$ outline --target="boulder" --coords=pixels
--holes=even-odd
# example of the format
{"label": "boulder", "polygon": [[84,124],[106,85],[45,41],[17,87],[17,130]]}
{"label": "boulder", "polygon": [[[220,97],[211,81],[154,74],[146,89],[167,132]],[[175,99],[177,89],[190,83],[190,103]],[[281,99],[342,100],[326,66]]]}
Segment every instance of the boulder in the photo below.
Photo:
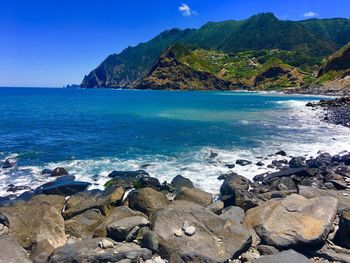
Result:
{"label": "boulder", "polygon": [[174,200],[185,200],[199,204],[205,207],[209,206],[213,201],[213,197],[211,193],[208,193],[199,189],[195,188],[192,188],[182,187],[179,193],[175,196]]}
{"label": "boulder", "polygon": [[[192,202],[179,200],[174,202],[165,208],[156,212],[152,220],[153,230],[157,235],[159,239],[159,246],[158,253],[164,258],[174,260],[181,260],[187,262],[225,262],[230,259],[239,255],[250,246],[251,241],[251,237],[248,231],[240,224],[233,222],[228,223],[217,215],[205,208]],[[195,227],[195,232],[191,237],[185,234],[176,236],[174,233],[183,228],[185,222],[190,226]]]}
{"label": "boulder", "polygon": [[270,180],[277,178],[292,176],[293,175],[303,177],[311,177],[317,174],[318,169],[314,169],[306,167],[302,167],[300,168],[287,168],[280,171],[271,173],[265,176],[264,178],[264,182],[268,182]]}
{"label": "boulder", "polygon": [[140,228],[141,227],[149,225],[151,223],[145,217],[141,216],[134,216],[130,217],[124,218],[114,222],[107,226],[107,233],[108,237],[109,237],[116,241],[125,241],[129,233],[136,227]]}
{"label": "boulder", "polygon": [[28,202],[19,202],[14,205],[0,208],[0,224],[6,225],[9,229],[10,234],[15,237],[18,242],[23,248],[28,249],[34,244],[44,240],[46,240],[54,247],[58,247],[64,245],[66,241],[66,237],[64,229],[64,221],[59,211],[54,207],[44,202],[36,201],[32,201]]}
{"label": "boulder", "polygon": [[243,209],[239,207],[235,206],[232,206],[225,208],[220,216],[222,219],[227,220],[231,220],[237,223],[242,223],[244,219],[245,215],[245,213]]}
{"label": "boulder", "polygon": [[30,200],[33,202],[37,202],[46,203],[51,206],[55,207],[58,210],[56,211],[62,212],[65,205],[66,200],[64,196],[56,195],[36,195]]}
{"label": "boulder", "polygon": [[149,216],[153,213],[167,206],[168,204],[168,200],[166,196],[161,192],[159,192],[151,188],[143,188],[138,190],[130,192],[128,196],[129,207],[132,209],[142,212]]}
{"label": "boulder", "polygon": [[135,188],[137,188],[137,189],[149,187],[154,189],[157,190],[161,190],[162,186],[157,178],[151,177],[141,177],[141,178],[137,180],[134,184]]}
{"label": "boulder", "polygon": [[102,223],[103,219],[103,217],[101,213],[98,209],[90,209],[92,210],[88,210],[83,213],[73,217],[65,222],[65,232],[71,236],[72,236],[83,239],[90,238],[92,237],[97,227]]}
{"label": "boulder", "polygon": [[216,214],[221,214],[221,213],[224,208],[224,202],[222,202],[221,200],[217,200],[215,201],[206,208],[208,209]]}
{"label": "boulder", "polygon": [[289,162],[289,167],[292,168],[299,168],[304,167],[306,166],[305,159],[304,157],[292,157],[290,161]]}
{"label": "boulder", "polygon": [[316,168],[327,167],[331,165],[332,163],[332,156],[330,154],[326,153],[322,153],[314,159],[313,159],[308,162],[308,166],[312,168]]}
{"label": "boulder", "polygon": [[94,237],[106,237],[107,235],[107,227],[114,222],[127,218],[137,216],[141,216],[147,219],[148,219],[146,215],[138,211],[133,210],[128,207],[124,206],[119,206],[121,207],[116,207],[111,210],[108,216],[104,219],[103,223],[99,225],[96,229],[94,233]]}
{"label": "boulder", "polygon": [[51,171],[50,176],[52,177],[56,177],[60,176],[69,175],[69,173],[65,170],[67,169],[60,167],[59,167],[55,168],[55,169]]}
{"label": "boulder", "polygon": [[107,176],[113,179],[108,181],[105,185],[105,187],[115,186],[114,187],[122,186],[126,189],[130,189],[135,187],[137,186],[133,184],[136,182],[140,179],[144,177],[149,177],[149,175],[146,171],[142,170],[138,170],[134,171],[113,171]]}
{"label": "boulder", "polygon": [[339,228],[336,234],[336,239],[337,243],[346,248],[350,249],[350,209],[346,209],[341,212],[339,222]]}
{"label": "boulder", "polygon": [[29,258],[27,253],[18,243],[14,238],[8,235],[0,235],[0,262],[5,263],[28,263],[32,262]]}
{"label": "boulder", "polygon": [[293,194],[284,199],[272,199],[257,207],[247,211],[244,223],[249,229],[254,229],[262,241],[267,244],[277,247],[285,248],[303,245],[316,245],[322,243],[326,238],[332,225],[337,212],[337,200],[334,198],[323,197],[310,199],[307,199],[299,195]]}
{"label": "boulder", "polygon": [[249,189],[250,181],[245,177],[238,175],[234,175],[230,176],[227,176],[220,188],[220,193],[222,196],[226,195],[230,195],[234,194],[235,190],[247,190]]}
{"label": "boulder", "polygon": [[285,191],[292,190],[297,191],[297,186],[292,177],[280,177],[282,178],[277,178],[273,179],[268,182],[271,191],[276,191],[274,190],[281,191]]}
{"label": "boulder", "polygon": [[68,219],[72,217],[94,208],[99,209],[103,215],[108,215],[109,211],[115,207],[121,204],[125,191],[123,187],[110,187],[104,191],[98,190],[93,190],[76,194],[70,197],[67,201],[66,205],[66,209],[63,213],[63,218]]}
{"label": "boulder", "polygon": [[286,156],[287,156],[286,152],[282,150],[277,152],[276,151],[275,155]]}
{"label": "boulder", "polygon": [[271,255],[279,253],[279,250],[272,246],[264,245],[259,245],[256,247],[260,254],[263,255]]}
{"label": "boulder", "polygon": [[312,261],[303,255],[298,253],[295,251],[290,249],[290,250],[283,251],[279,253],[272,255],[263,256],[259,258],[254,260],[252,263],[300,263],[311,263]]}
{"label": "boulder", "polygon": [[87,189],[91,184],[87,182],[73,181],[67,181],[69,182],[57,180],[59,181],[55,181],[44,184],[40,186],[34,190],[34,194],[56,195],[69,196],[73,195],[80,192],[86,191]]}
{"label": "boulder", "polygon": [[182,187],[193,188],[194,188],[194,186],[191,180],[180,175],[176,175],[171,182],[172,185],[179,191]]}
{"label": "boulder", "polygon": [[9,159],[6,159],[2,167],[4,169],[8,169],[14,167],[17,163],[17,161],[13,159],[7,158]]}
{"label": "boulder", "polygon": [[[95,238],[93,239],[88,239],[74,244],[66,245],[55,250],[50,256],[49,263],[71,263],[73,262],[78,263],[99,262],[126,262],[124,260],[129,260],[127,262],[138,262],[152,258],[152,252],[149,250],[132,243],[116,243],[113,248],[102,248],[98,245],[100,244],[107,238]],[[109,241],[114,243],[111,239]]]}
{"label": "boulder", "polygon": [[140,246],[141,244],[141,247],[149,249],[153,251],[157,251],[159,247],[159,241],[158,237],[156,233],[152,231],[148,231],[143,237]]}

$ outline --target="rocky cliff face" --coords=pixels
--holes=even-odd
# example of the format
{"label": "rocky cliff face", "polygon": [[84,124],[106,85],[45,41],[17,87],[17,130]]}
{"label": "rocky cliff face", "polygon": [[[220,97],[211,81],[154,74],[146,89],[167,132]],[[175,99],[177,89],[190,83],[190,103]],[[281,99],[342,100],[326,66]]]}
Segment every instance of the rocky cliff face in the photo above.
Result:
{"label": "rocky cliff face", "polygon": [[140,83],[136,88],[141,89],[153,89],[188,90],[227,90],[236,88],[231,83],[217,77],[213,74],[207,72],[195,70],[192,68],[182,63],[176,58],[176,54],[172,48],[168,48],[160,57],[157,62],[152,68],[148,74]]}
{"label": "rocky cliff face", "polygon": [[350,70],[350,43],[343,48],[328,58],[328,59],[325,65],[321,68],[319,72],[319,76],[321,76],[333,70],[338,71],[346,71]]}

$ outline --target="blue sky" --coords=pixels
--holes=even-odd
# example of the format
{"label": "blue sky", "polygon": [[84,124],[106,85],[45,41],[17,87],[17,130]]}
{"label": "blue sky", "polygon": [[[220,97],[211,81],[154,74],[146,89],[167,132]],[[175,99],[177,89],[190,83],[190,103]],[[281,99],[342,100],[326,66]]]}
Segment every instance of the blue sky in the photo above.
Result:
{"label": "blue sky", "polygon": [[209,21],[218,21],[230,19],[242,19],[261,12],[272,12],[281,19],[300,20],[313,17],[323,18],[338,17],[350,18],[350,0],[193,0],[155,0],[151,1],[91,0],[1,0],[0,17],[0,86],[47,86],[55,87],[70,83],[80,83],[85,74],[97,66],[108,55],[112,53],[118,53],[128,46],[132,46],[148,40],[163,30],[175,27],[180,28],[196,28]]}

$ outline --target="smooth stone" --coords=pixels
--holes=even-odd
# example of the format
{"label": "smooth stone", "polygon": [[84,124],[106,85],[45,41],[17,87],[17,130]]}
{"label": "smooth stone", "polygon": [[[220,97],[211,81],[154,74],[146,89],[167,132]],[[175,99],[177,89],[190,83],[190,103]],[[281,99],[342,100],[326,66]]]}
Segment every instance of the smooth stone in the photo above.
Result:
{"label": "smooth stone", "polygon": [[100,248],[106,249],[111,248],[115,247],[114,246],[114,244],[111,240],[107,239],[102,239],[99,243]]}
{"label": "smooth stone", "polygon": [[183,234],[182,229],[177,229],[175,230],[174,231],[174,235],[178,237],[182,237]]}
{"label": "smooth stone", "polygon": [[212,194],[201,190],[196,188],[192,188],[182,187],[179,193],[175,196],[174,200],[184,200],[193,202],[201,205],[205,207],[209,206],[213,202],[213,198]]}
{"label": "smooth stone", "polygon": [[252,261],[252,263],[300,263],[311,263],[311,260],[310,260],[306,257],[304,255],[300,254],[295,251],[290,249],[276,254],[272,255],[263,256],[259,258]]}
{"label": "smooth stone", "polygon": [[265,176],[264,178],[264,182],[267,182],[275,178],[292,176],[292,175],[304,177],[310,177],[314,176],[317,172],[319,170],[306,167],[303,167],[299,168],[290,168],[284,169],[280,171],[271,173]]}
{"label": "smooth stone", "polygon": [[49,259],[49,263],[71,263],[104,262],[125,262],[141,262],[148,259],[152,259],[152,252],[146,248],[142,248],[134,243],[115,243],[114,248],[108,248],[104,249],[100,248],[99,243],[105,239],[111,242],[114,241],[104,238],[95,238],[93,239],[89,239],[79,242],[61,247],[54,250]]}
{"label": "smooth stone", "polygon": [[112,238],[113,240],[120,241],[125,241],[128,235],[133,228],[137,226],[140,227],[149,225],[150,223],[147,219],[141,216],[134,216],[132,217],[128,217],[112,223],[112,224],[108,225],[107,230],[108,237]]}
{"label": "smooth stone", "polygon": [[283,248],[306,245],[317,245],[325,241],[330,230],[337,212],[337,199],[329,197],[324,197],[308,199],[296,194],[292,194],[284,199],[273,199],[268,201],[257,207],[251,209],[247,211],[244,221],[244,225],[250,229],[254,229],[260,238],[265,244]]}
{"label": "smooth stone", "polygon": [[197,229],[193,226],[189,226],[185,228],[184,231],[186,235],[191,236],[195,234],[196,230]]}
{"label": "smooth stone", "polygon": [[299,168],[304,167],[306,166],[305,159],[304,157],[292,157],[290,161],[289,162],[289,167],[292,168]]}
{"label": "smooth stone", "polygon": [[62,167],[58,167],[53,170],[52,171],[50,174],[51,177],[56,177],[60,176],[69,175],[69,174],[66,170],[66,169]]}
{"label": "smooth stone", "polygon": [[141,212],[146,214],[147,216],[151,216],[152,214],[158,210],[165,208],[168,204],[168,200],[166,196],[161,192],[159,192],[151,188],[141,188],[143,189],[136,190],[129,193],[128,198],[129,206],[130,208]]}

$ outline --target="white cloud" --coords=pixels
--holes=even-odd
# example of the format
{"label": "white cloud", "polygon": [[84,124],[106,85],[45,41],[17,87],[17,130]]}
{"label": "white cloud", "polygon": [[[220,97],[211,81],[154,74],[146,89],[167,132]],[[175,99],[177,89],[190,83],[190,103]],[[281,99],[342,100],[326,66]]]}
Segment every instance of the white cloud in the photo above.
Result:
{"label": "white cloud", "polygon": [[318,16],[318,14],[314,12],[310,11],[308,13],[307,11],[304,15],[304,17],[305,17],[309,18]]}
{"label": "white cloud", "polygon": [[181,12],[183,16],[189,16],[196,15],[197,13],[196,11],[191,9],[187,4],[183,3],[180,7],[179,5],[179,8],[178,8],[180,12]]}

